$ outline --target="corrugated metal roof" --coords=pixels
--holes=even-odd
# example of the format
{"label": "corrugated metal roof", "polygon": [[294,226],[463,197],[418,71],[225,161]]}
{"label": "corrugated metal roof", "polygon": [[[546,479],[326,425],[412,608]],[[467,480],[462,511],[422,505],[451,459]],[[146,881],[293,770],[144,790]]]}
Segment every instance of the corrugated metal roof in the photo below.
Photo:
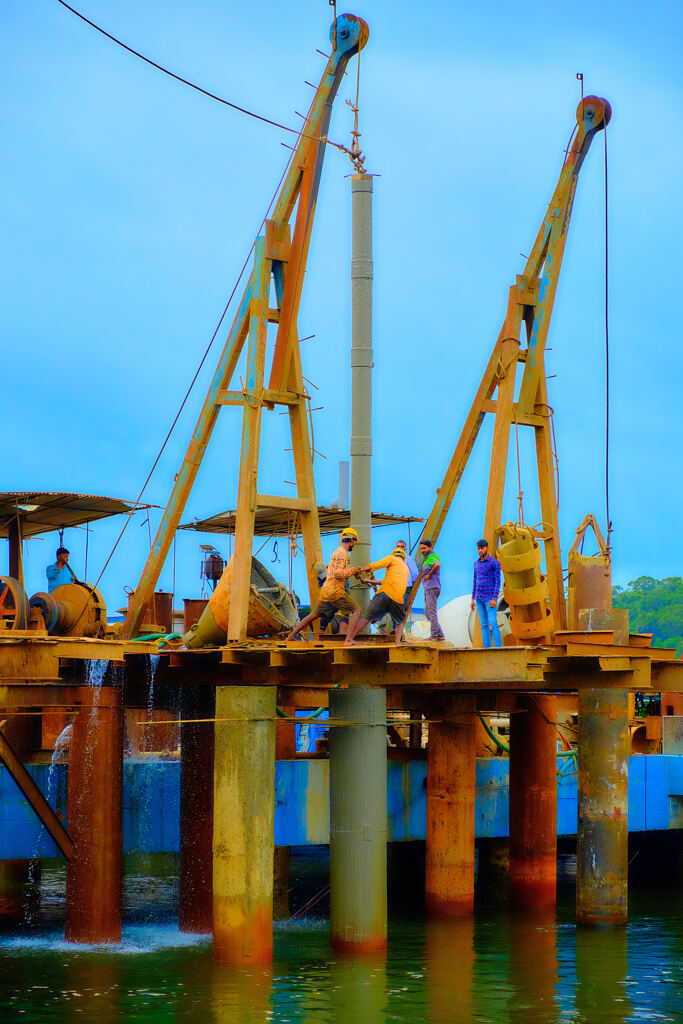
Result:
{"label": "corrugated metal roof", "polygon": [[113,515],[151,507],[110,497],[63,492],[0,492],[0,537],[8,537],[8,525],[19,515],[21,519],[21,531],[24,538],[68,527],[80,525]]}
{"label": "corrugated metal roof", "polygon": [[[272,508],[258,508],[256,512],[254,533],[258,536],[289,536],[301,534],[299,512]],[[234,534],[236,513],[233,509],[204,519],[182,524],[181,529],[220,534]],[[331,506],[318,506],[318,510],[321,532],[325,534],[338,532],[346,526],[350,526],[350,510]],[[373,512],[371,521],[373,527],[425,522],[423,518],[377,512]]]}

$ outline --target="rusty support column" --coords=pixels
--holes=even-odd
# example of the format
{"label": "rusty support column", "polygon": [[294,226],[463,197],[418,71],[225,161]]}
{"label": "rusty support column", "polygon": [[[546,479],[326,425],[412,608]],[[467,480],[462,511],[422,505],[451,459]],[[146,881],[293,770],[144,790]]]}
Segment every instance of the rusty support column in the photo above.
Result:
{"label": "rusty support column", "polygon": [[518,698],[518,710],[510,716],[510,900],[513,905],[534,909],[554,906],[556,901],[557,815],[556,701],[555,696],[539,695],[523,695]]}
{"label": "rusty support column", "polygon": [[577,869],[576,913],[578,922],[593,925],[626,924],[628,909],[628,833],[627,820],[628,798],[628,690],[596,687],[579,689]]}
{"label": "rusty support column", "polygon": [[[595,687],[579,689],[577,868],[576,910],[578,922],[591,925],[620,925],[626,923],[628,912],[628,764],[629,742],[628,715],[628,689],[602,687],[600,673],[595,673]],[[571,583],[575,598],[572,602],[573,626],[588,631],[610,629],[614,631],[615,645],[626,645],[629,640],[628,610],[611,609],[611,560],[607,549],[601,574],[596,576],[593,560],[574,552]],[[591,607],[580,607],[588,598],[595,602]]]}
{"label": "rusty support column", "polygon": [[364,953],[386,948],[387,920],[387,778],[386,695],[383,689],[360,686],[330,690],[330,720],[341,723],[330,728],[330,853],[331,944],[333,949],[351,953]]}
{"label": "rusty support column", "polygon": [[[180,859],[179,882],[179,927],[182,932],[210,933],[212,929],[213,901],[213,821],[214,723],[210,721],[184,722],[180,727],[180,753],[181,765],[180,788]],[[215,691],[213,687],[187,687],[183,690],[181,719],[213,719],[215,711]]]}
{"label": "rusty support column", "polygon": [[443,721],[430,722],[428,745],[425,898],[427,910],[434,915],[445,916],[469,915],[474,906],[476,753],[476,698],[474,694],[463,694],[450,698],[443,712]]}
{"label": "rusty support column", "polygon": [[122,802],[123,707],[121,686],[103,685],[78,687],[77,700],[80,707],[74,718],[69,755],[68,784],[68,831],[74,843],[74,853],[67,865],[66,888],[66,940],[74,942],[118,942],[121,938],[122,871],[123,867]]}
{"label": "rusty support column", "polygon": [[[33,861],[26,859],[0,860],[0,920],[5,924],[11,920],[20,920],[24,915],[24,905],[27,885],[40,880],[41,870],[41,861],[37,859]],[[34,742],[33,732],[35,719],[31,716],[13,716],[7,711],[7,718],[1,728],[2,734],[11,745],[22,763],[27,760]]]}
{"label": "rusty support column", "polygon": [[272,960],[273,857],[276,688],[257,686],[217,687],[214,772],[213,893],[213,956],[216,961],[235,964],[268,963]]}

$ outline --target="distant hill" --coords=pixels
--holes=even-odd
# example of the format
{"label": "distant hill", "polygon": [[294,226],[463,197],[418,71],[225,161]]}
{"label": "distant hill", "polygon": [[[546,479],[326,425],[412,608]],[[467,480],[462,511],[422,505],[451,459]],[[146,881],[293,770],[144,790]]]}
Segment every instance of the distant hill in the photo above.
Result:
{"label": "distant hill", "polygon": [[653,633],[653,646],[676,648],[678,656],[683,652],[683,577],[671,577],[658,580],[644,575],[627,584],[626,588],[615,586],[612,591],[614,608],[629,609],[629,627],[631,632]]}

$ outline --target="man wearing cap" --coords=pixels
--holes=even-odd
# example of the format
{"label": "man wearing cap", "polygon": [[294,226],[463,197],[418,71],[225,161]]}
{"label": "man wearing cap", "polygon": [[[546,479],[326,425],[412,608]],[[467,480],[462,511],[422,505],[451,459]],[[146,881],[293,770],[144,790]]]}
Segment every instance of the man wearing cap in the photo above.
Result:
{"label": "man wearing cap", "polygon": [[446,638],[439,622],[437,604],[441,589],[440,570],[441,566],[439,557],[434,550],[434,546],[430,538],[425,538],[419,542],[419,549],[423,559],[421,567],[421,577],[423,589],[425,616],[430,624],[430,640],[439,642]]}
{"label": "man wearing cap", "polygon": [[360,613],[354,614],[349,624],[349,628],[344,646],[352,646],[355,636],[369,623],[376,623],[388,613],[395,628],[395,643],[399,645],[403,633],[405,620],[404,597],[410,574],[405,562],[405,551],[397,546],[389,556],[361,568],[359,573],[365,573],[383,568],[386,570],[378,593],[375,594],[362,618]]}
{"label": "man wearing cap", "polygon": [[359,574],[358,568],[349,566],[349,554],[359,539],[355,529],[348,527],[341,532],[339,547],[332,554],[328,564],[326,578],[320,590],[320,600],[311,613],[295,626],[286,638],[287,641],[294,640],[302,630],[315,620],[322,617],[329,622],[338,610],[348,614],[360,614],[361,610],[357,603],[345,590],[346,579]]}
{"label": "man wearing cap", "polygon": [[56,552],[56,563],[46,566],[46,574],[48,582],[48,593],[52,593],[59,586],[70,583],[76,578],[74,573],[68,563],[69,555],[69,551],[65,548],[60,546]]}
{"label": "man wearing cap", "polygon": [[478,557],[474,564],[473,588],[472,592],[471,605],[472,610],[476,608],[481,628],[483,646],[488,649],[491,645],[491,636],[495,647],[501,647],[501,637],[497,617],[497,606],[500,589],[501,569],[499,561],[495,558],[488,555],[488,541],[482,538],[477,543],[477,551]]}

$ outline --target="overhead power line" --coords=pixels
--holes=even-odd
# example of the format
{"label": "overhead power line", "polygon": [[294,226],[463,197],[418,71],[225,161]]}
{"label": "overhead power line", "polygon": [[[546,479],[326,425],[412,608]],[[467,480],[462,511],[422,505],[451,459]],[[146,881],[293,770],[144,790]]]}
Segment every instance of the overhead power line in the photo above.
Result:
{"label": "overhead power line", "polygon": [[328,139],[305,135],[301,136],[301,132],[229,101],[164,67],[133,48],[95,23],[63,0],[56,0],[60,5],[86,24],[108,39],[139,59],[171,78],[208,97],[221,104],[255,119],[292,134],[327,144],[348,154],[349,150],[342,144],[336,143]]}

